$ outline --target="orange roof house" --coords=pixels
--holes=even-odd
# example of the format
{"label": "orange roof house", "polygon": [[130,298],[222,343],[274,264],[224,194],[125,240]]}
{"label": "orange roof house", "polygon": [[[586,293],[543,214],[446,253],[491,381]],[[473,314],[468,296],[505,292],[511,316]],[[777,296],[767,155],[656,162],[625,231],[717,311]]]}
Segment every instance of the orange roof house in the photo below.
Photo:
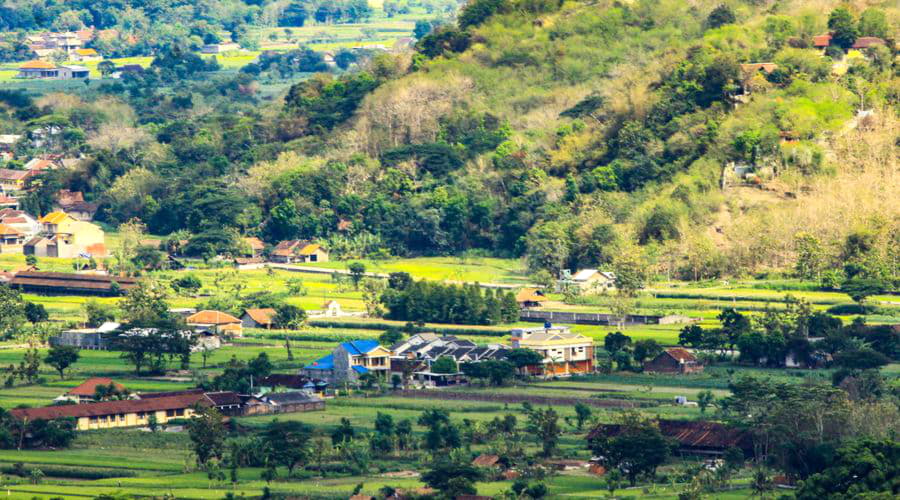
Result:
{"label": "orange roof house", "polygon": [[187,325],[197,327],[208,329],[217,334],[226,334],[233,337],[242,337],[242,324],[241,320],[229,314],[223,312],[210,310],[202,310],[186,318]]}
{"label": "orange roof house", "polygon": [[62,399],[67,399],[74,400],[78,402],[86,402],[95,401],[96,392],[98,387],[107,387],[111,385],[119,392],[125,392],[125,387],[109,378],[103,377],[95,377],[85,380],[84,382],[65,393]]}
{"label": "orange roof house", "polygon": [[542,291],[536,288],[522,288],[516,295],[516,302],[523,308],[539,307],[541,303],[548,300],[545,296]]}
{"label": "orange roof house", "polygon": [[280,242],[272,252],[271,261],[281,263],[301,263],[324,262],[328,262],[328,252],[321,245],[301,240],[290,240]]}
{"label": "orange roof house", "polygon": [[244,327],[253,328],[269,328],[272,326],[273,320],[276,314],[276,310],[272,308],[258,308],[254,309],[246,309],[241,318],[241,322]]}
{"label": "orange roof house", "polygon": [[19,68],[20,70],[25,69],[55,69],[56,65],[50,62],[39,60],[33,60],[23,63]]}
{"label": "orange roof house", "polygon": [[259,257],[262,253],[265,248],[265,243],[257,237],[245,237],[241,239],[249,247],[251,256],[254,257]]}
{"label": "orange roof house", "polygon": [[813,46],[817,48],[824,48],[829,47],[832,36],[829,32],[828,34],[824,34],[813,37]]}
{"label": "orange roof house", "polygon": [[857,38],[851,48],[854,49],[864,49],[876,46],[885,46],[886,44],[885,40],[877,37],[861,37]]}

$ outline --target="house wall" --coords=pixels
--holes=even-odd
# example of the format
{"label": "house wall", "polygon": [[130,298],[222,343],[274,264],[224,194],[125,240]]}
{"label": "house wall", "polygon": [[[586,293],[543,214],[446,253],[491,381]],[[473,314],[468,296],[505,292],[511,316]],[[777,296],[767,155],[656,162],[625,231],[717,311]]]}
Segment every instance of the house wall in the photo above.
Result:
{"label": "house wall", "polygon": [[192,408],[187,408],[178,410],[167,410],[151,412],[134,412],[109,415],[94,417],[78,417],[77,430],[89,430],[128,427],[148,425],[150,414],[155,413],[158,424],[165,424],[171,420],[175,419],[192,418],[195,412]]}

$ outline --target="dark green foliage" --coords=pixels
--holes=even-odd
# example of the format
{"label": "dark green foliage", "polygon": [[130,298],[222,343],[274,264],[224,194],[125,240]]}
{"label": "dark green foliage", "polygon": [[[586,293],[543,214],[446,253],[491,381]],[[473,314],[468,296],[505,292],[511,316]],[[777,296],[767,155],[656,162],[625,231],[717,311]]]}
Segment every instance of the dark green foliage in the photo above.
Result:
{"label": "dark green foliage", "polygon": [[382,302],[389,308],[385,318],[406,321],[419,321],[456,324],[494,324],[515,322],[518,318],[518,307],[514,312],[505,306],[508,300],[509,292],[500,291],[496,293],[489,289],[482,290],[478,285],[446,285],[434,282],[418,281],[410,283],[404,290],[387,289],[382,296]]}
{"label": "dark green foliage", "polygon": [[251,392],[251,378],[255,382],[271,373],[273,367],[266,353],[262,352],[255,358],[246,363],[237,359],[233,356],[226,365],[223,373],[217,376],[208,384],[208,388],[220,391],[232,391],[241,394],[247,394]]}
{"label": "dark green foliage", "polygon": [[632,343],[632,338],[619,332],[608,333],[604,338],[604,348],[610,353],[616,353]]}
{"label": "dark green foliage", "polygon": [[817,500],[851,498],[888,498],[897,494],[897,479],[900,475],[900,443],[891,439],[882,440],[859,440],[848,443],[837,450],[827,462],[822,470],[800,483],[795,495],[798,500]]}
{"label": "dark green foliage", "polygon": [[305,323],[307,315],[303,309],[291,304],[282,303],[276,306],[276,313],[273,319],[273,324],[276,328],[289,329],[298,329]]}
{"label": "dark green foliage", "polygon": [[709,28],[717,28],[724,25],[733,23],[737,20],[731,7],[724,3],[720,4],[711,11],[706,20],[706,26]]}
{"label": "dark green foliage", "polygon": [[495,386],[501,386],[514,377],[516,372],[516,366],[509,361],[501,360],[488,360],[475,363],[464,363],[459,366],[460,370],[463,374],[472,379],[478,379],[490,383]]}
{"label": "dark green foliage", "polygon": [[289,421],[281,422],[276,419],[266,426],[262,437],[268,462],[287,467],[290,475],[298,465],[308,460],[309,456],[308,444],[314,430],[309,425],[295,421]]}
{"label": "dark green foliage", "polygon": [[79,348],[72,346],[52,346],[49,350],[44,360],[45,363],[53,367],[59,372],[61,378],[65,378],[65,370],[73,364],[77,362],[79,358]]}
{"label": "dark green foliage", "polygon": [[196,414],[188,420],[186,426],[191,440],[198,465],[202,466],[212,459],[221,460],[224,453],[225,429],[221,413],[214,407],[198,408]]}
{"label": "dark green foliage", "polygon": [[838,7],[830,13],[828,21],[828,27],[832,35],[831,44],[846,49],[850,48],[859,36],[858,26],[851,12],[845,7]]}
{"label": "dark green foliage", "polygon": [[451,357],[442,356],[435,361],[431,366],[431,371],[435,373],[443,373],[450,374],[457,373],[458,369],[457,363]]}
{"label": "dark green foliage", "polygon": [[41,304],[30,302],[25,302],[25,315],[28,321],[33,324],[47,321],[49,319],[49,315],[45,307]]}
{"label": "dark green foliage", "polygon": [[891,359],[887,356],[870,348],[865,348],[841,351],[834,356],[834,363],[838,366],[850,369],[857,369],[861,370],[879,368],[890,363]]}
{"label": "dark green foliage", "polygon": [[507,6],[506,0],[471,0],[460,12],[457,22],[460,29],[464,30],[470,27],[480,25],[492,16],[503,11]]}
{"label": "dark green foliage", "polygon": [[332,432],[331,436],[332,444],[336,446],[340,444],[348,443],[354,440],[356,436],[356,432],[348,418],[344,417],[340,420],[340,425]]}
{"label": "dark green foliage", "polygon": [[393,166],[408,160],[413,160],[419,168],[437,177],[442,177],[462,167],[464,162],[457,148],[445,143],[438,142],[425,144],[403,146],[385,151],[381,158],[382,163],[387,166]]}
{"label": "dark green foliage", "polygon": [[257,62],[249,64],[241,69],[242,72],[257,75],[262,73],[281,78],[290,78],[300,73],[324,72],[328,70],[328,66],[325,62],[322,54],[307,48],[283,52],[276,52],[272,51],[264,52],[260,55]]}
{"label": "dark green foliage", "polygon": [[673,446],[662,434],[655,422],[642,419],[638,414],[624,414],[618,433],[611,435],[597,433],[589,442],[588,446],[595,456],[600,456],[605,466],[609,469],[618,469],[628,478],[633,486],[636,482],[638,477],[645,476],[653,477],[658,466],[664,463],[671,453]]}
{"label": "dark green foliage", "polygon": [[467,462],[458,461],[441,454],[433,463],[427,472],[422,475],[421,479],[426,485],[439,491],[446,498],[456,498],[461,495],[472,495],[477,493],[474,483],[483,478],[482,471]]}
{"label": "dark green foliage", "polygon": [[291,87],[285,100],[286,111],[306,118],[310,129],[314,131],[326,131],[345,121],[357,108],[364,97],[378,86],[379,82],[365,71],[341,76],[337,79],[327,76],[306,80],[296,84]]}
{"label": "dark green foliage", "polygon": [[471,43],[471,35],[467,32],[447,25],[439,27],[419,40],[416,45],[417,52],[428,58],[435,58],[443,55],[463,52],[468,49]]}

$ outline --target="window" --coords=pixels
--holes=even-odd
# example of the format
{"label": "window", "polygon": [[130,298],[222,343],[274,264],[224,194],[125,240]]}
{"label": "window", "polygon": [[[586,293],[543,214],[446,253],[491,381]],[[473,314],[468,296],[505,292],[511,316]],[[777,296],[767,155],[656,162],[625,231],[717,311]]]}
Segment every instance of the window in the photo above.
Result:
{"label": "window", "polygon": [[126,418],[125,414],[119,414],[119,421],[121,422],[125,422]]}
{"label": "window", "polygon": [[166,417],[170,418],[175,416],[175,410],[169,409],[171,410],[166,410]]}
{"label": "window", "polygon": [[185,410],[183,409],[177,409],[176,412],[176,416],[184,416],[185,412]]}
{"label": "window", "polygon": [[96,416],[91,416],[90,419],[90,423],[92,423],[96,424],[98,421],[98,417]]}

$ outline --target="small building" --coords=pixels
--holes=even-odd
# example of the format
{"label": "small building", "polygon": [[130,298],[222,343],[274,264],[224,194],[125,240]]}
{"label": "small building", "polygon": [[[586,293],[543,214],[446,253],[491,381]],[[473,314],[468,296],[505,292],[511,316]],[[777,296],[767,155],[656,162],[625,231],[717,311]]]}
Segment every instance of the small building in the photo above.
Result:
{"label": "small building", "polygon": [[0,208],[0,224],[3,224],[24,234],[27,238],[31,238],[40,232],[42,226],[34,217],[23,211],[12,208]]}
{"label": "small building", "polygon": [[877,46],[885,46],[887,45],[886,41],[878,37],[858,37],[850,48],[853,49],[861,50]]}
{"label": "small building", "polygon": [[340,303],[334,300],[328,300],[325,304],[322,312],[324,317],[330,317],[334,318],[341,317],[343,314]]}
{"label": "small building", "polygon": [[186,324],[192,327],[206,329],[213,333],[238,338],[242,337],[242,321],[231,315],[220,311],[202,310],[186,318]]}
{"label": "small building", "polygon": [[0,223],[0,254],[9,253],[22,253],[23,248],[25,241],[25,235],[19,231],[13,228]]}
{"label": "small building", "polygon": [[819,35],[813,37],[813,47],[823,50],[829,46],[831,42],[832,36],[830,33]]}
{"label": "small building", "polygon": [[58,68],[58,78],[63,80],[78,79],[85,79],[89,78],[90,71],[87,67],[76,65],[60,65]]}
{"label": "small building", "polygon": [[262,401],[271,406],[271,413],[291,413],[325,410],[325,403],[323,399],[306,391],[293,391],[291,392],[285,392],[269,393],[262,397]]}
{"label": "small building", "polygon": [[51,62],[40,60],[32,60],[24,63],[18,68],[19,71],[18,78],[33,79],[54,79],[59,78],[59,69],[57,65]]}
{"label": "small building", "polygon": [[670,348],[665,350],[653,359],[644,363],[644,371],[649,372],[677,374],[681,374],[698,373],[703,371],[703,367],[692,353],[683,348]]}
{"label": "small building", "polygon": [[615,277],[614,273],[605,271],[600,271],[596,269],[584,269],[579,271],[571,277],[571,282],[583,292],[600,292],[615,289]]}
{"label": "small building", "polygon": [[257,309],[246,309],[244,313],[241,317],[241,323],[244,328],[264,328],[268,329],[272,327],[273,319],[276,314],[276,310],[272,308],[259,308]]}
{"label": "small building", "polygon": [[24,247],[24,254],[39,257],[57,257],[62,258],[91,257],[98,258],[107,256],[104,231],[100,227],[89,222],[81,221],[62,211],[54,211],[38,220],[43,225],[41,233],[27,242]]}
{"label": "small building", "polygon": [[261,379],[256,382],[256,387],[260,392],[265,393],[279,392],[280,388],[305,391],[321,397],[325,394],[328,384],[324,380],[309,378],[301,375],[287,374],[272,374]]}
{"label": "small building", "polygon": [[98,387],[113,387],[117,392],[122,393],[126,392],[126,388],[122,385],[113,381],[112,379],[104,377],[94,377],[86,380],[82,383],[68,391],[57,400],[63,399],[80,403],[97,402],[96,396]]}
{"label": "small building", "polygon": [[[753,454],[753,443],[752,434],[748,431],[714,422],[704,421],[689,421],[660,419],[657,423],[660,431],[664,436],[675,441],[678,446],[678,453],[692,455],[722,456],[729,448],[736,448],[742,450],[747,457]],[[616,436],[622,432],[622,426],[618,424],[600,424],[591,431],[587,437],[588,441],[598,438]]]}
{"label": "small building", "polygon": [[294,263],[305,263],[328,262],[328,252],[321,245],[299,240],[281,241],[275,248],[272,253],[271,258],[273,262],[289,264]]}
{"label": "small building", "polygon": [[258,258],[262,255],[265,248],[265,245],[263,241],[256,237],[245,237],[241,239],[249,249],[250,253],[249,254],[251,258]]}
{"label": "small building", "polygon": [[100,54],[96,50],[92,48],[78,48],[71,53],[70,58],[75,61],[82,62],[100,61],[102,58]]}
{"label": "small building", "polygon": [[594,355],[593,340],[589,337],[571,332],[568,327],[553,326],[548,324],[541,328],[519,328],[511,330],[511,344],[514,349],[523,348],[533,350],[542,356],[542,363],[535,365],[524,366],[524,370],[531,375],[540,376],[569,376],[573,374],[583,374],[592,372]]}
{"label": "small building", "polygon": [[0,160],[9,160],[14,158],[13,152],[16,144],[23,136],[16,134],[0,134]]}
{"label": "small building", "polygon": [[31,271],[19,271],[8,284],[13,288],[30,293],[57,295],[83,295],[106,296],[117,296],[137,286],[137,279],[128,277],[118,277],[105,275]]}
{"label": "small building", "polygon": [[121,325],[115,322],[107,322],[96,328],[71,329],[62,331],[57,335],[49,338],[50,345],[55,346],[69,346],[76,347],[80,349],[97,350],[108,350],[110,347],[110,339]]}
{"label": "small building", "polygon": [[302,373],[308,377],[322,379],[333,385],[356,382],[362,374],[371,373],[386,379],[391,367],[390,358],[391,352],[374,340],[358,340],[340,343],[330,354],[304,367]]}
{"label": "small building", "polygon": [[80,431],[110,428],[144,426],[149,424],[152,414],[158,424],[165,424],[174,419],[192,418],[196,412],[196,408],[213,406],[213,402],[201,392],[162,397],[112,401],[70,405],[63,405],[35,408],[14,409],[10,411],[11,416],[25,422],[71,418],[76,420],[76,429]]}
{"label": "small building", "polygon": [[542,291],[536,288],[523,288],[516,293],[516,301],[521,309],[526,309],[540,307],[542,303],[548,300]]}
{"label": "small building", "polygon": [[19,206],[19,199],[15,197],[0,194],[0,210],[7,208],[14,210],[18,210]]}
{"label": "small building", "polygon": [[35,174],[32,171],[26,170],[0,169],[0,191],[4,192],[21,191],[25,189],[27,180]]}
{"label": "small building", "polygon": [[82,192],[78,191],[60,190],[53,210],[65,212],[77,220],[88,222],[92,221],[98,209],[99,205],[95,203],[86,202]]}
{"label": "small building", "polygon": [[203,46],[201,50],[202,54],[219,54],[227,52],[232,51],[240,50],[240,45],[232,42],[227,43],[209,44]]}

